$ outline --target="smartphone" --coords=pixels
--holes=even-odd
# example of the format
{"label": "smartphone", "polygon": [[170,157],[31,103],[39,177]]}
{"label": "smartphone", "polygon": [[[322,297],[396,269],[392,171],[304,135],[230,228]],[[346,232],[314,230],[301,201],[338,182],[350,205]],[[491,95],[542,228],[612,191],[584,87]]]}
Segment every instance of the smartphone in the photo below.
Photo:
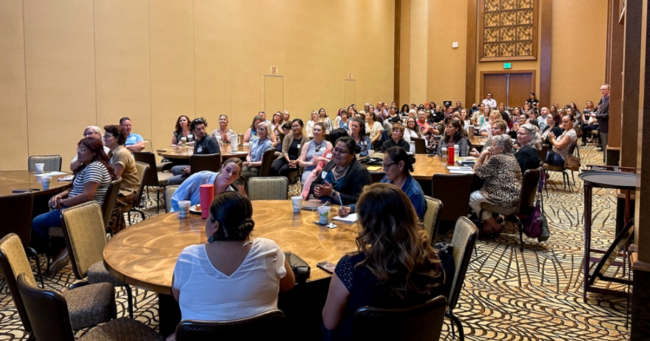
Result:
{"label": "smartphone", "polygon": [[327,272],[331,274],[333,274],[335,270],[336,265],[328,261],[323,261],[318,263],[317,262],[317,266]]}

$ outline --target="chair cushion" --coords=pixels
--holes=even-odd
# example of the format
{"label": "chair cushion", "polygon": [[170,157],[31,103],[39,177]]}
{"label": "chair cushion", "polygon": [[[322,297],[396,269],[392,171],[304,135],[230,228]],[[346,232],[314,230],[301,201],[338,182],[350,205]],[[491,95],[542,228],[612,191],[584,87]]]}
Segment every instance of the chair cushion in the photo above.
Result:
{"label": "chair cushion", "polygon": [[91,265],[87,270],[88,282],[92,284],[99,283],[109,283],[115,286],[127,286],[127,283],[120,280],[111,275],[105,267],[103,261],[99,261]]}
{"label": "chair cushion", "polygon": [[110,341],[114,340],[127,341],[161,341],[165,338],[141,322],[128,318],[120,318],[92,329],[79,340],[86,341]]}
{"label": "chair cushion", "polygon": [[167,184],[167,180],[173,176],[173,174],[169,172],[158,172],[158,180],[159,186],[166,186]]}
{"label": "chair cushion", "polygon": [[115,315],[116,308],[115,303],[115,290],[112,284],[108,283],[100,283],[96,284],[91,284],[75,288],[62,293],[67,303],[72,327],[76,330],[96,325],[105,322],[110,321]]}
{"label": "chair cushion", "polygon": [[51,227],[50,229],[49,227],[48,233],[49,237],[60,237],[60,238],[64,237],[62,228],[60,227]]}
{"label": "chair cushion", "polygon": [[503,215],[511,215],[517,213],[518,207],[503,207],[489,204],[485,203],[481,203],[481,208],[488,211],[497,213]]}

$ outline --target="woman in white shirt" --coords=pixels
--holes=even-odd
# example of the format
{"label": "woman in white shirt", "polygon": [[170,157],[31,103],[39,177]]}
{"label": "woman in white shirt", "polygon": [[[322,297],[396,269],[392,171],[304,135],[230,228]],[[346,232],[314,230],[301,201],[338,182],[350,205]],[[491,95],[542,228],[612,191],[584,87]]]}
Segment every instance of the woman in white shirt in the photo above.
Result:
{"label": "woman in white shirt", "polygon": [[210,214],[205,225],[205,233],[208,238],[207,244],[192,245],[185,248],[180,255],[174,269],[172,292],[175,298],[179,303],[183,320],[227,321],[249,317],[268,311],[277,309],[278,293],[290,290],[295,285],[295,278],[290,266],[282,251],[273,240],[262,238],[251,238],[251,233],[255,225],[252,219],[253,208],[250,200],[238,192],[230,191],[217,195],[209,208]]}
{"label": "woman in white shirt", "polygon": [[404,133],[404,137],[405,141],[410,142],[412,137],[413,138],[424,138],[420,131],[419,127],[416,122],[415,118],[413,118],[409,117],[406,122],[406,125]]}
{"label": "woman in white shirt", "polygon": [[[374,146],[379,143],[378,142],[380,138],[381,133],[384,129],[381,123],[377,122],[377,114],[373,112],[366,113],[366,130],[370,135],[371,144]],[[378,147],[373,149],[379,149]]]}
{"label": "woman in white shirt", "polygon": [[318,114],[316,111],[312,111],[311,114],[311,119],[307,121],[306,128],[307,136],[310,138],[314,137],[313,136],[313,131],[314,125],[317,121],[318,123]]}

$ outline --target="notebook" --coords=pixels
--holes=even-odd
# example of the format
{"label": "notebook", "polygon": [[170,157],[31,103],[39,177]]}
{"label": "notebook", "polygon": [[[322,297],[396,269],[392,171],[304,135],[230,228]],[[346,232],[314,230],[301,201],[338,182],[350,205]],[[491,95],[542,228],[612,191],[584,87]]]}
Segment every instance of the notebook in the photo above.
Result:
{"label": "notebook", "polygon": [[344,217],[337,216],[332,218],[333,220],[345,223],[351,224],[355,223],[358,219],[358,217],[357,213],[352,213]]}

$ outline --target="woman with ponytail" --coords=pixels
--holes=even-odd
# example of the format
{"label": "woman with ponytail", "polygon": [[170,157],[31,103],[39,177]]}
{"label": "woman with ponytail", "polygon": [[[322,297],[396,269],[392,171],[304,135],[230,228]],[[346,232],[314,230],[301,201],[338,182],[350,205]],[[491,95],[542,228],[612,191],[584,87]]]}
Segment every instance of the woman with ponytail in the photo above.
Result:
{"label": "woman with ponytail", "polygon": [[255,223],[252,219],[253,208],[250,200],[238,192],[228,191],[216,196],[209,208],[209,216],[205,225],[206,244],[191,245],[185,248],[181,253],[174,268],[172,290],[174,296],[179,302],[183,320],[227,321],[249,317],[268,311],[277,309],[278,293],[287,291],[294,287],[295,278],[290,266],[282,251],[273,240],[262,238],[251,238]]}

